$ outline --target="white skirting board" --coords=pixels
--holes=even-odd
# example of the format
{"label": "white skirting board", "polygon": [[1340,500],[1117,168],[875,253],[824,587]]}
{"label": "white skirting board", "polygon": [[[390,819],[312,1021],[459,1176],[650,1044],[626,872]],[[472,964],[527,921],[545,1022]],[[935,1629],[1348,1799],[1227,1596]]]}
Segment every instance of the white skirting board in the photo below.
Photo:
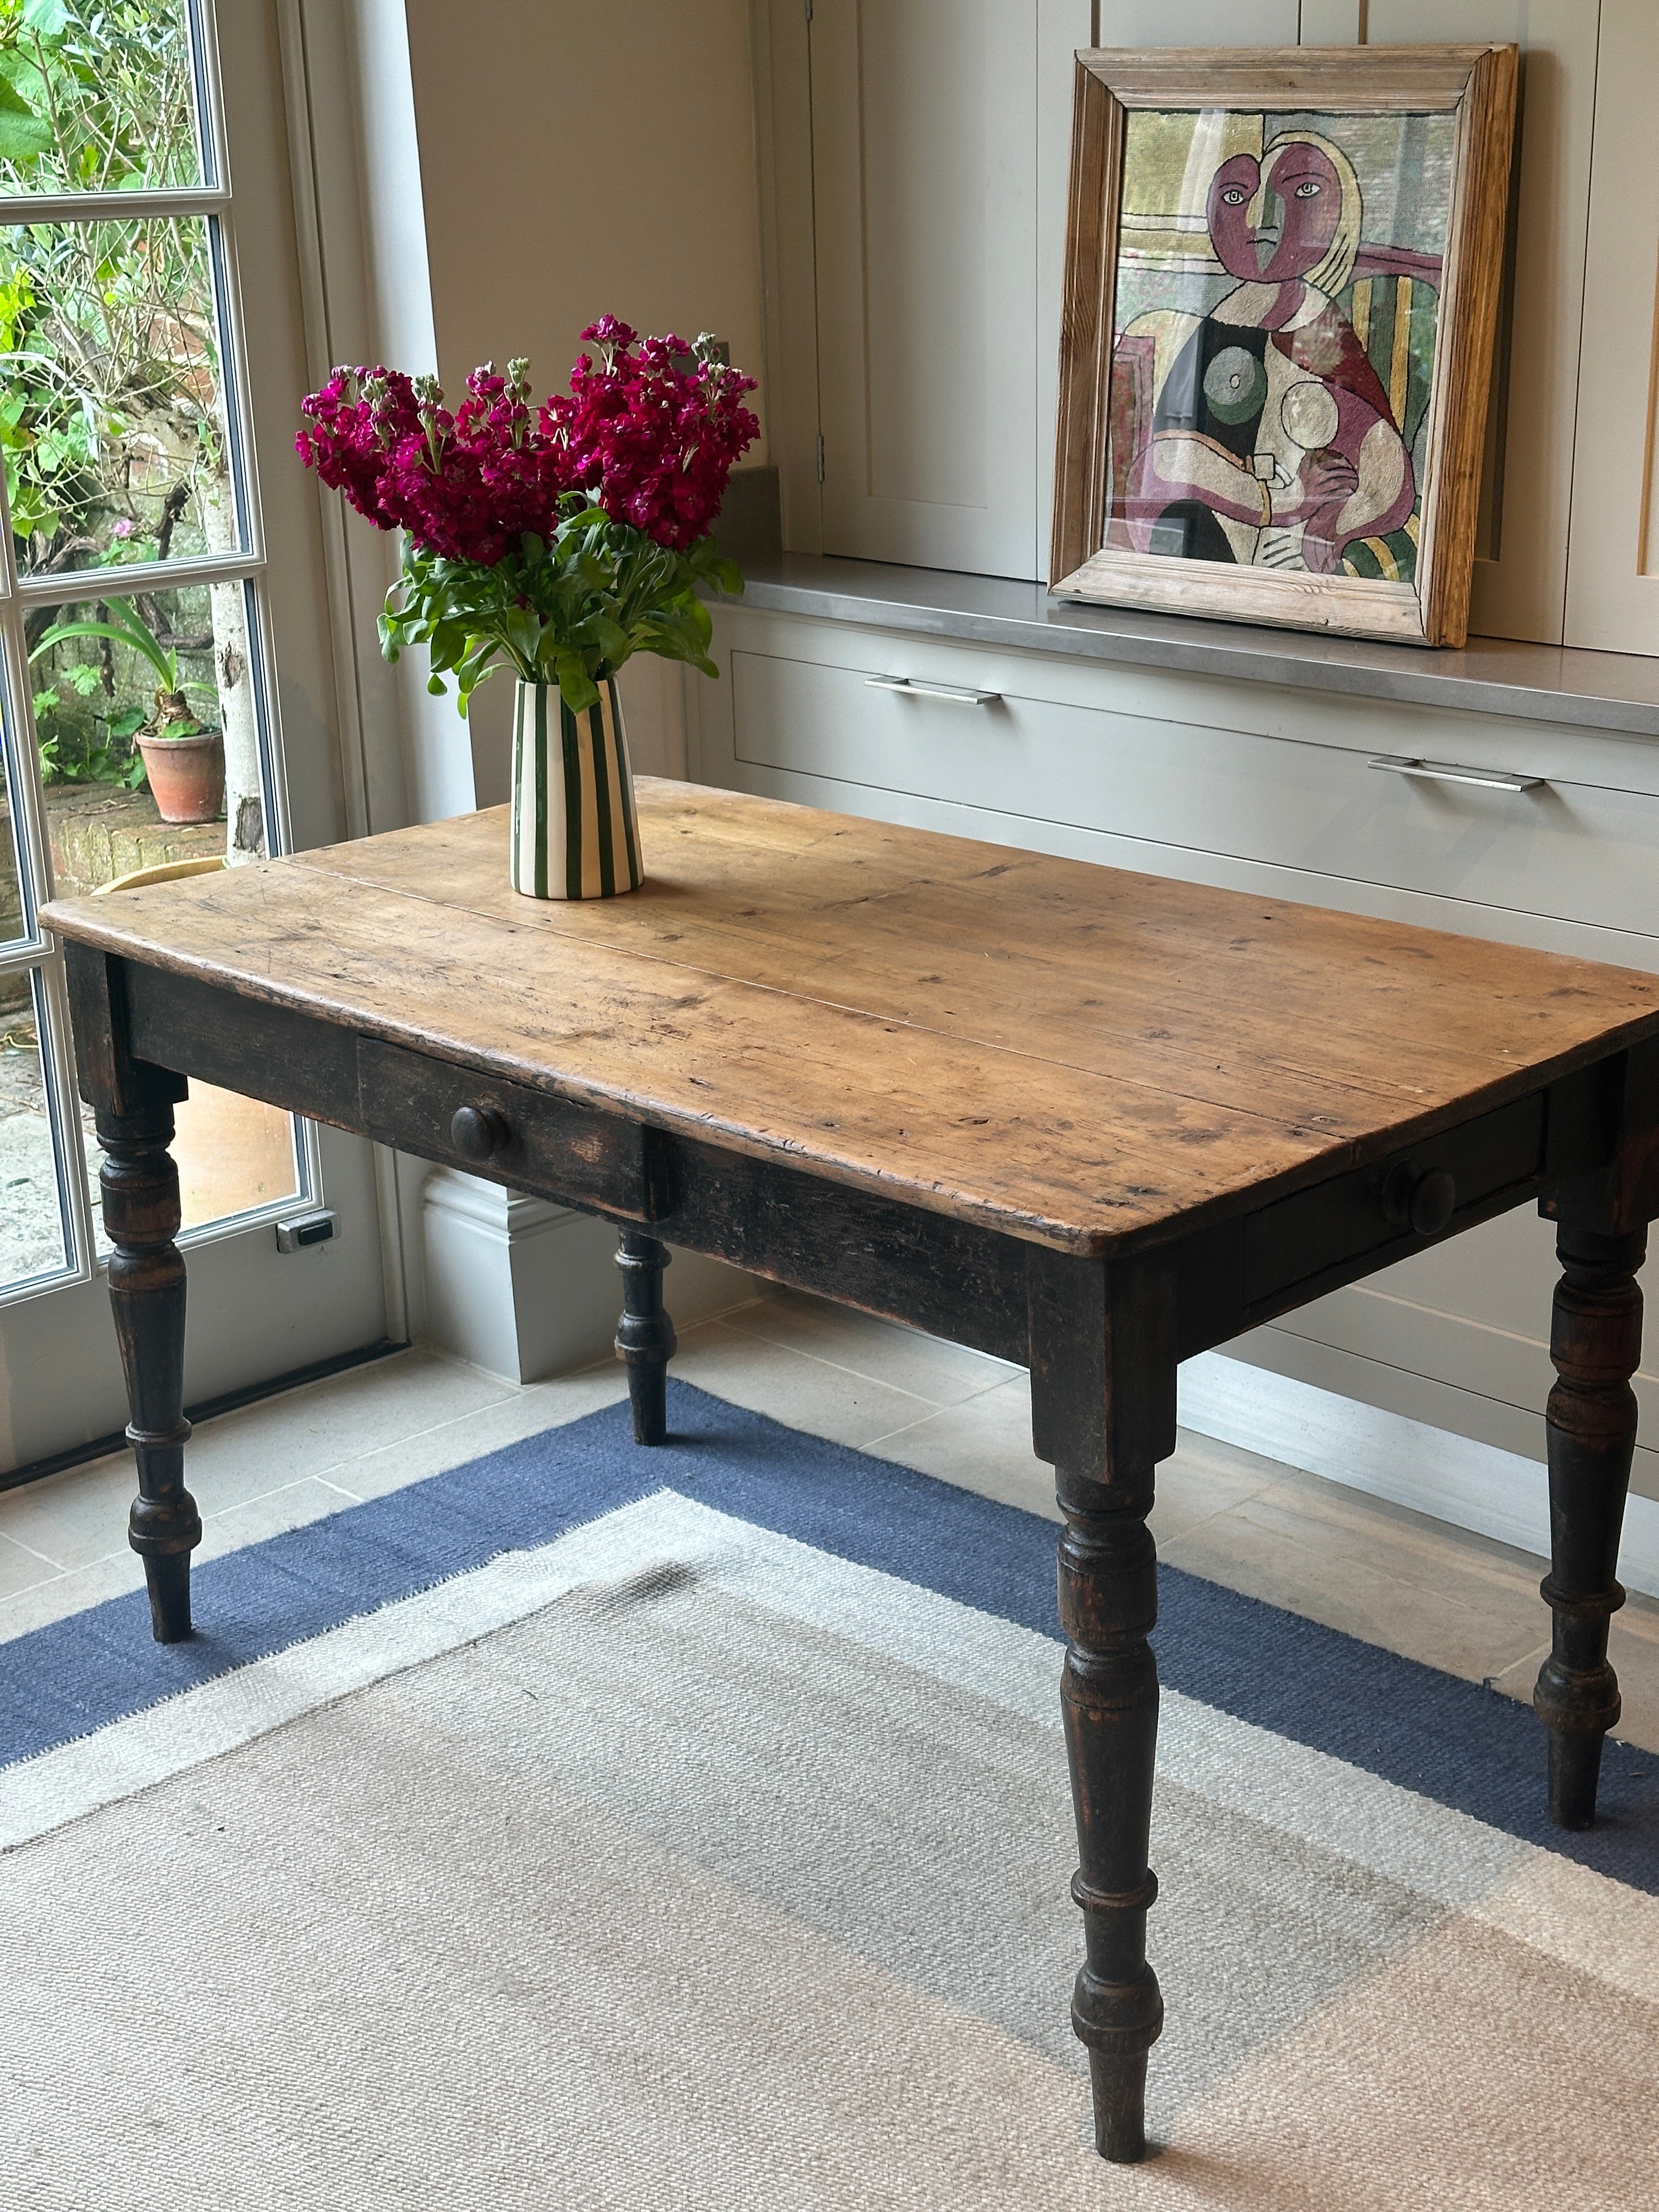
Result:
{"label": "white skirting board", "polygon": [[[1191,1358],[1179,1370],[1178,1419],[1188,1428],[1544,1557],[1547,1550],[1549,1520],[1547,1471],[1537,1462],[1213,1352]],[[1626,1588],[1659,1597],[1659,1502],[1632,1495],[1626,1508],[1619,1572]]]}
{"label": "white skirting board", "polygon": [[[614,1261],[617,1233],[610,1223],[441,1167],[428,1174],[420,1200],[424,1283],[422,1337],[467,1362],[515,1382],[529,1383],[610,1358],[622,1293]],[[755,1294],[751,1278],[720,1262],[683,1252],[674,1254],[666,1287],[669,1310],[682,1328],[730,1308]]]}

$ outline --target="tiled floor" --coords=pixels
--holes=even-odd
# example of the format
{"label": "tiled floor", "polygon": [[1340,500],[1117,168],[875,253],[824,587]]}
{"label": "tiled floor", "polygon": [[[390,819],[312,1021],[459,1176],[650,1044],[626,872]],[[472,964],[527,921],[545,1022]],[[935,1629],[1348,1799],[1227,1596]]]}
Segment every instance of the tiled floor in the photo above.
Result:
{"label": "tiled floor", "polygon": [[[1164,1560],[1445,1669],[1528,1697],[1547,1636],[1537,1559],[1186,1431],[1175,1459],[1161,1469],[1154,1528]],[[797,1426],[1053,1516],[1051,1475],[1030,1454],[1029,1388],[1023,1370],[804,1297],[775,1291],[684,1331],[673,1372],[718,1395]],[[190,1480],[204,1516],[204,1556],[213,1556],[428,1475],[622,1396],[622,1371],[613,1364],[522,1389],[417,1349],[222,1417],[198,1428],[190,1455]],[[10,1636],[137,1584],[142,1571],[124,1541],[131,1471],[125,1455],[0,1495],[0,1637]],[[1659,1603],[1634,1597],[1613,1625],[1613,1655],[1626,1694],[1621,1735],[1659,1751]]]}

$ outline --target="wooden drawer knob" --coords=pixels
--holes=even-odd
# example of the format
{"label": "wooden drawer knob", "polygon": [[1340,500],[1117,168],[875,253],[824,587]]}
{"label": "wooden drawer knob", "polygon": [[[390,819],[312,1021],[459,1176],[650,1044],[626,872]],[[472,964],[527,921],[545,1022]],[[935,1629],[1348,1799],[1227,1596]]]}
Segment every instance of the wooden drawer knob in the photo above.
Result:
{"label": "wooden drawer knob", "polygon": [[1456,1204],[1455,1183],[1449,1170],[1434,1169],[1420,1177],[1411,1190],[1408,1217],[1415,1234],[1425,1237],[1438,1235],[1448,1225]]}
{"label": "wooden drawer knob", "polygon": [[1447,1226],[1457,1203],[1454,1176],[1445,1169],[1435,1169],[1419,1174],[1403,1162],[1392,1170],[1382,1197],[1385,1216],[1402,1226],[1408,1224],[1413,1234],[1425,1238],[1439,1235]]}
{"label": "wooden drawer knob", "polygon": [[511,1131],[506,1118],[495,1109],[462,1106],[453,1115],[450,1129],[453,1144],[464,1157],[479,1163],[485,1162],[504,1148],[510,1139]]}

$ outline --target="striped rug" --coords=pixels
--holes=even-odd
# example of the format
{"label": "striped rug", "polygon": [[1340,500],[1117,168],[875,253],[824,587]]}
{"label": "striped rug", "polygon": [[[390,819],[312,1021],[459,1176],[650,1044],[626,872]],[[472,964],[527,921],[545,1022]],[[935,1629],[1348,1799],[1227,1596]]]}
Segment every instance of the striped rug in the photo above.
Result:
{"label": "striped rug", "polygon": [[1651,2207],[1659,2192],[1659,1759],[1610,1746],[1601,1827],[1567,1838],[1544,1824],[1538,1726],[1513,1703],[1191,1577],[1165,1571],[1154,1953],[1169,2005],[1150,2095],[1159,2155],[1137,2170],[1104,2168],[1087,2147],[1085,2073],[1066,2013],[1078,1953],[1048,1523],[671,1385],[672,1443],[638,1452],[619,1407],[201,1568],[197,1641],[163,1651],[149,1643],[142,1596],[118,1600],[0,1645],[5,1996],[0,2022],[0,2202],[9,2212],[283,2212],[927,2207],[950,2212],[1231,2206],[1335,2212]]}

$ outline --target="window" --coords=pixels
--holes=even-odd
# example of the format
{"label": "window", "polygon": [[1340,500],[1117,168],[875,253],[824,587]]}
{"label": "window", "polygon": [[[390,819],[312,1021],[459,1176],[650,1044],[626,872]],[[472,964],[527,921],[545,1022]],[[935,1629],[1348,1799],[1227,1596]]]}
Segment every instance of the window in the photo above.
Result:
{"label": "window", "polygon": [[[204,0],[0,0],[0,434],[6,506],[0,536],[0,643],[5,708],[0,776],[0,1299],[89,1274],[95,1257],[95,1151],[76,1096],[60,967],[37,927],[44,896],[83,895],[143,868],[235,862],[280,848],[261,534],[240,361],[233,192],[222,138],[212,13]],[[280,1111],[197,1086],[179,1116],[179,1158],[187,1229],[292,1203],[313,1184],[311,1141]]]}

